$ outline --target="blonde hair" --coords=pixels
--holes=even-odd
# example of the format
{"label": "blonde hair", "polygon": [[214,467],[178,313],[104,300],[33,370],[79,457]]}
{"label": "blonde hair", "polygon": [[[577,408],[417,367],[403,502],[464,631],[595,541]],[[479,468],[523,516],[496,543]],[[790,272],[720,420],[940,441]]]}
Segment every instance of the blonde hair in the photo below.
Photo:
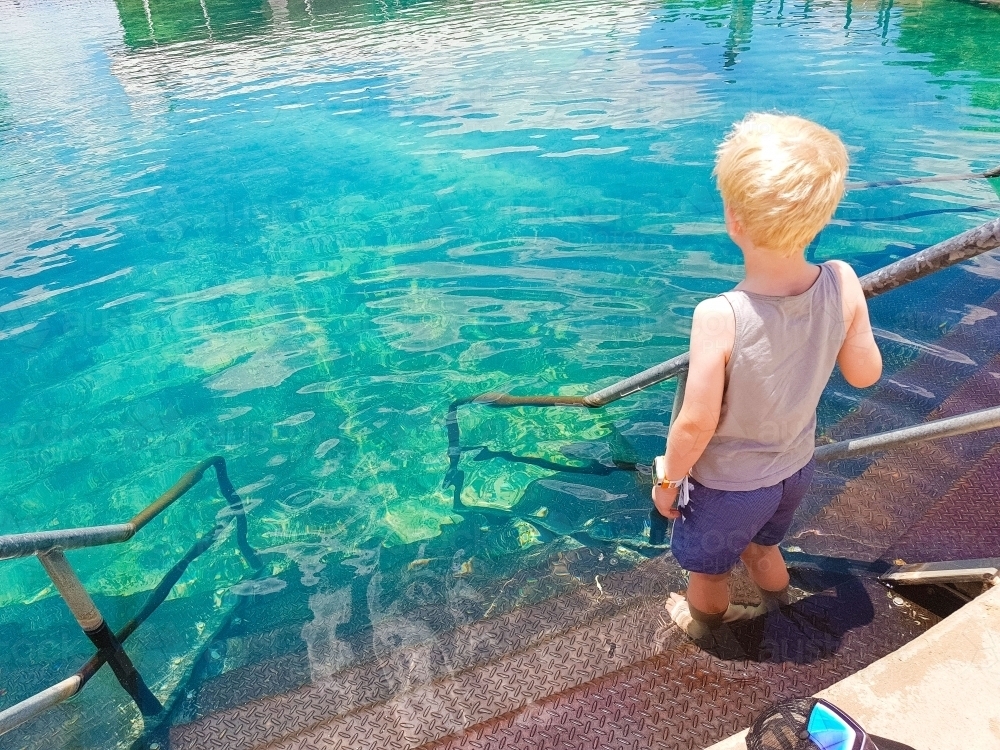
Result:
{"label": "blonde hair", "polygon": [[836,134],[815,123],[799,117],[752,112],[734,126],[718,149],[714,175],[724,202],[742,226],[749,239],[757,246],[788,256],[803,250],[830,220],[844,193],[848,162],[847,150]]}

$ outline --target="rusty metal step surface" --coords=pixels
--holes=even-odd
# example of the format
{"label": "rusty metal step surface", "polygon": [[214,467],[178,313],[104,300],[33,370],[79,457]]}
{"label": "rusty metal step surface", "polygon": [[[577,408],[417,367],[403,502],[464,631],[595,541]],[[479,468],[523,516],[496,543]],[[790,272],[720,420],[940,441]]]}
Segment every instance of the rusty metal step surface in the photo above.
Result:
{"label": "rusty metal step surface", "polygon": [[[629,586],[611,594],[618,582],[609,581],[604,594],[590,593],[598,603],[606,595],[605,615],[567,630],[566,615],[574,606],[558,602],[513,613],[493,624],[493,632],[462,630],[414,649],[402,650],[377,671],[338,674],[325,684],[260,700],[172,730],[171,748],[413,748],[522,711],[533,705],[562,700],[567,705],[621,683],[624,675],[666,675],[667,693],[658,699],[656,714],[642,719],[645,730],[635,738],[670,737],[678,725],[700,736],[721,737],[771,699],[822,687],[860,668],[911,639],[936,620],[918,607],[893,605],[889,592],[875,584],[844,576],[807,575],[798,583],[815,593],[783,612],[734,631],[729,653],[713,655],[698,651],[670,622],[663,608],[663,590],[681,587],[677,567],[667,555],[624,574]],[[446,661],[458,648],[474,656],[468,669]],[[553,635],[515,643],[512,629]],[[391,674],[397,682],[387,698],[382,685]],[[642,712],[642,701],[630,703],[630,710]],[[664,738],[665,747],[689,747]],[[581,688],[570,700],[558,696]],[[686,685],[695,672],[700,685]],[[660,595],[638,594],[653,589]]]}
{"label": "rusty metal step surface", "polygon": [[[746,727],[760,711],[773,702],[812,694],[853,673],[914,638],[934,620],[916,607],[896,604],[893,598],[873,582],[846,578],[837,585],[797,603],[784,612],[748,626],[735,636],[747,653],[742,660],[721,659],[684,641],[656,656],[510,712],[423,746],[422,750],[496,749],[537,750],[612,748],[672,750],[703,748]],[[287,748],[374,747],[366,744],[318,744],[316,739],[282,745]]]}

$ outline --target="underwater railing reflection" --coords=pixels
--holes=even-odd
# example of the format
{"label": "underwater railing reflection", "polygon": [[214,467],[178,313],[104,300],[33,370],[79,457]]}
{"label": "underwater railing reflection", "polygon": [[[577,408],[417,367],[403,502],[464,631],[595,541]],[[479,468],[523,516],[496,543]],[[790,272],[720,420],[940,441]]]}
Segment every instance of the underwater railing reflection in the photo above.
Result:
{"label": "underwater railing reflection", "polygon": [[[229,478],[224,457],[214,456],[200,462],[153,502],[127,522],[120,524],[0,536],[0,561],[36,555],[81,628],[97,649],[97,653],[72,676],[0,712],[0,736],[78,693],[106,662],[110,666],[119,682],[136,704],[145,717],[161,713],[164,707],[152,693],[124,650],[123,644],[135,631],[164,601],[190,564],[211,547],[231,523],[235,522],[237,547],[256,577],[264,567],[247,538],[247,522],[243,503]],[[149,596],[141,610],[117,632],[112,631],[64,555],[65,549],[76,549],[125,542],[197,484],[209,467],[214,467],[220,492],[229,505],[212,530],[200,538],[168,572]]]}
{"label": "underwater railing reflection", "polygon": [[[690,355],[686,352],[675,357],[585,396],[516,396],[498,392],[488,392],[455,400],[450,404],[446,419],[449,465],[442,486],[453,488],[455,507],[464,507],[461,497],[465,476],[460,464],[463,451],[458,416],[458,407],[475,404],[497,408],[532,407],[567,407],[599,408],[671,378],[678,379],[671,419],[676,418],[682,399]],[[868,273],[860,279],[866,298],[875,297],[954,265],[1000,247],[1000,217]],[[900,431],[826,446],[819,448],[817,458],[833,459],[862,452],[872,452],[908,442],[933,439],[995,427],[998,423],[998,410],[991,409]],[[974,177],[991,178],[1000,173],[998,168]]]}

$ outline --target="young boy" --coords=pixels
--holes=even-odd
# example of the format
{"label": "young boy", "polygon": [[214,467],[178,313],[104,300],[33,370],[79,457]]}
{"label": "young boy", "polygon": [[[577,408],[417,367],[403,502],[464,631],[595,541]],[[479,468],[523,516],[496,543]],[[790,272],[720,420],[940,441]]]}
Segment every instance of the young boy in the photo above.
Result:
{"label": "young boy", "polygon": [[[690,347],[690,366],[682,408],[669,433],[665,457],[658,457],[652,499],[660,514],[675,520],[670,544],[677,561],[691,574],[686,598],[674,593],[666,605],[673,621],[698,641],[709,637],[721,624],[762,615],[771,606],[788,602],[789,575],[778,547],[812,479],[817,403],[836,363],[849,384],[864,389],[881,376],[882,360],[872,334],[866,302],[857,276],[848,264],[833,260],[818,266],[805,261],[805,248],[830,220],[844,192],[849,157],[840,139],[824,127],[799,117],[753,113],[735,125],[719,149],[715,173],[724,204],[727,232],[743,253],[746,277],[730,292],[701,302],[694,311]],[[728,575],[741,558],[763,595],[760,607],[735,606],[729,602]]]}

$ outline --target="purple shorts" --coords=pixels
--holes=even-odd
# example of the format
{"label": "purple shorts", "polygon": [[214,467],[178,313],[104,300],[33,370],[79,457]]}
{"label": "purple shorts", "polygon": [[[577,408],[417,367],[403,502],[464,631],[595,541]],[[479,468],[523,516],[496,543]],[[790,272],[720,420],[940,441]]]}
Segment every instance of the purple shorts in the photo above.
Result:
{"label": "purple shorts", "polygon": [[777,545],[790,528],[794,514],[809,488],[815,469],[815,460],[811,460],[806,466],[778,484],[750,491],[729,491],[710,489],[690,479],[690,501],[681,511],[681,518],[674,522],[671,537],[671,551],[682,567],[689,571],[707,574],[723,574],[733,569],[750,542],[765,546]]}

